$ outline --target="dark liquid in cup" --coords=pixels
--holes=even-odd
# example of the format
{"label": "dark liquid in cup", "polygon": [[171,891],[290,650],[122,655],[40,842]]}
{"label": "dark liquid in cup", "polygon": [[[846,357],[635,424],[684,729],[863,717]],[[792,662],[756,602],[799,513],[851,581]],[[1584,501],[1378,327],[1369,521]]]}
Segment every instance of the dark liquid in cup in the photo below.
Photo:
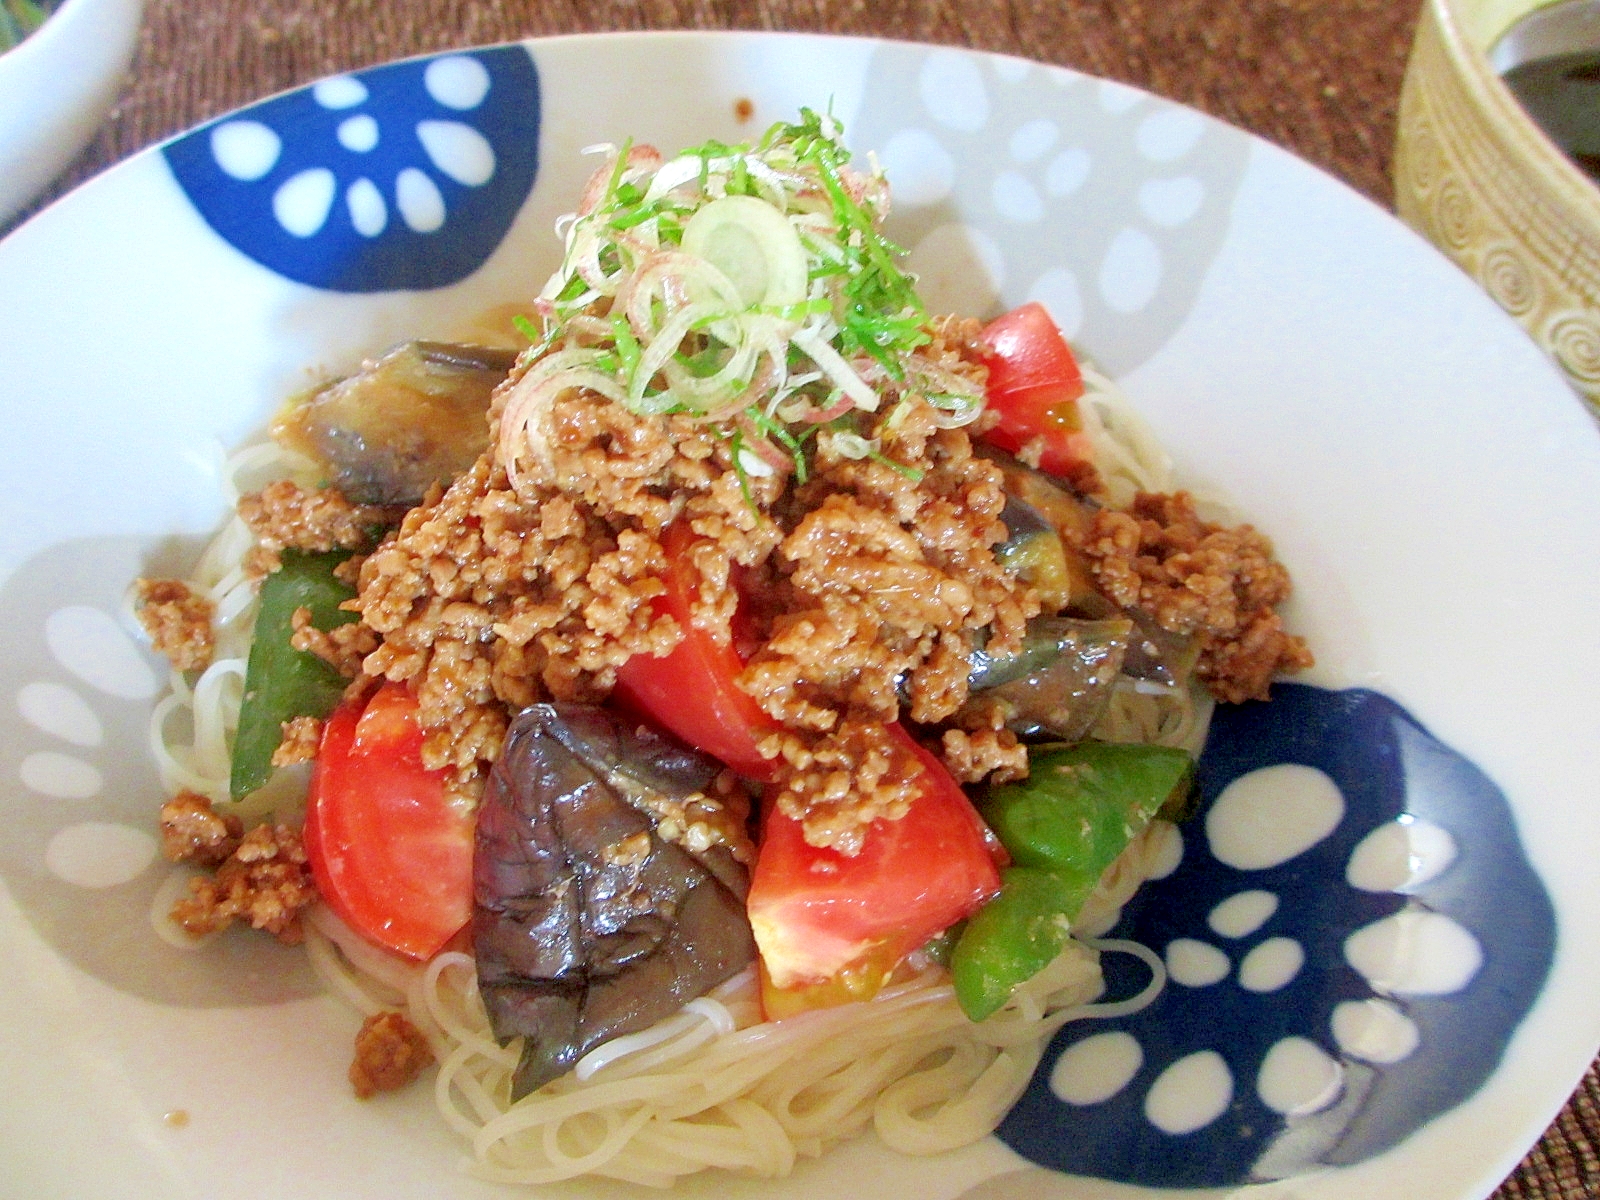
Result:
{"label": "dark liquid in cup", "polygon": [[1600,51],[1585,51],[1530,60],[1503,71],[1502,77],[1522,106],[1558,147],[1594,180],[1600,183]]}

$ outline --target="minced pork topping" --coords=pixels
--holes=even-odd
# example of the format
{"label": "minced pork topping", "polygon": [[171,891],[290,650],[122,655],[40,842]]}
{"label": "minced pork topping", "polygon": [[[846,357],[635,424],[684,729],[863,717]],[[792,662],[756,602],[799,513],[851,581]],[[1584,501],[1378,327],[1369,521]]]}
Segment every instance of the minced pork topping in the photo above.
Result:
{"label": "minced pork topping", "polygon": [[[942,428],[935,410],[912,395],[864,427],[882,450],[874,457],[850,457],[819,437],[805,482],[738,472],[727,439],[689,417],[639,415],[597,394],[576,390],[556,398],[546,414],[548,457],[540,473],[513,486],[492,445],[467,472],[414,507],[358,565],[358,622],[324,634],[299,619],[295,644],[336,663],[345,674],[408,681],[419,698],[427,765],[449,771],[457,794],[475,797],[515,712],[541,700],[602,702],[628,657],[670,652],[682,636],[675,620],[655,607],[669,565],[663,537],[678,522],[693,531],[687,562],[698,585],[692,621],[720,643],[732,640],[734,608],[745,597],[742,687],[782,728],[761,745],[775,765],[774,800],[814,844],[853,852],[870,821],[902,815],[913,794],[883,726],[902,712],[923,726],[946,722],[965,704],[973,636],[983,630],[992,654],[1015,647],[1040,601],[993,556],[1004,537],[1002,474],[961,428]],[[1145,610],[1163,629],[1200,638],[1199,677],[1223,700],[1262,696],[1273,674],[1309,662],[1303,642],[1285,632],[1275,607],[1289,594],[1288,577],[1257,530],[1208,525],[1181,494],[1138,497],[1129,510],[1100,509],[1078,546],[1102,591],[1119,606]],[[273,486],[246,505],[273,545],[359,544],[374,511],[342,504],[335,494]],[[962,782],[1025,777],[1027,751],[1007,729],[971,721],[944,732],[938,749]],[[936,350],[982,380],[970,340],[936,336]],[[307,730],[285,761],[304,758]]]}
{"label": "minced pork topping", "polygon": [[365,671],[411,682],[419,698],[427,763],[453,771],[459,790],[474,790],[499,751],[511,713],[538,700],[601,701],[610,693],[618,667],[634,654],[667,654],[682,637],[675,621],[654,607],[667,566],[663,535],[680,520],[697,535],[689,560],[699,584],[693,622],[721,643],[732,639],[735,570],[755,581],[754,650],[738,683],[784,728],[762,747],[776,763],[776,803],[802,822],[811,842],[853,852],[871,820],[902,815],[911,797],[907,771],[893,770],[884,722],[896,719],[903,687],[915,722],[940,722],[964,703],[972,635],[985,628],[997,653],[1016,644],[1038,600],[994,559],[1005,499],[997,467],[974,454],[965,430],[939,428],[931,406],[909,397],[890,428],[873,427],[881,458],[848,458],[820,439],[807,481],[796,487],[780,474],[740,477],[726,439],[689,418],[642,416],[593,393],[575,392],[556,399],[548,414],[549,463],[540,477],[515,490],[491,451],[443,492],[407,514],[397,532],[365,558],[356,608],[383,642],[364,662]]}
{"label": "minced pork topping", "polygon": [[214,649],[213,623],[216,608],[209,598],[195,591],[184,581],[173,579],[138,579],[135,584],[135,612],[156,650],[165,656],[175,669],[181,671],[200,671],[211,665]]}
{"label": "minced pork topping", "polygon": [[1216,698],[1231,702],[1266,698],[1273,675],[1309,667],[1313,659],[1302,638],[1287,633],[1276,607],[1290,596],[1289,572],[1275,559],[1270,540],[1251,526],[1222,527],[1200,519],[1189,494],[1138,494],[1127,511],[1102,510],[1080,550],[1089,559],[1098,587],[1121,607],[1146,611],[1166,631],[1200,638],[1198,676]]}
{"label": "minced pork topping", "polygon": [[170,918],[195,937],[216,933],[238,918],[290,945],[303,941],[300,913],[317,898],[299,831],[284,825],[260,824],[246,833],[234,815],[214,813],[207,798],[186,790],[164,804],[161,814],[163,850],[170,860],[214,867],[216,872],[191,878],[187,895],[172,905]]}

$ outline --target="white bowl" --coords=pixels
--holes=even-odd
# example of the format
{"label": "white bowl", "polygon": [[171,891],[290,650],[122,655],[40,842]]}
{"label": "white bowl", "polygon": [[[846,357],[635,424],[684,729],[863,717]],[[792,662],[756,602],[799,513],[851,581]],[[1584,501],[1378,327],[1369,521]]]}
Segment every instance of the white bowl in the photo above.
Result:
{"label": "white bowl", "polygon": [[41,28],[12,50],[0,55],[0,222],[9,219],[61,172],[93,136],[116,97],[137,43],[143,0],[66,0]]}

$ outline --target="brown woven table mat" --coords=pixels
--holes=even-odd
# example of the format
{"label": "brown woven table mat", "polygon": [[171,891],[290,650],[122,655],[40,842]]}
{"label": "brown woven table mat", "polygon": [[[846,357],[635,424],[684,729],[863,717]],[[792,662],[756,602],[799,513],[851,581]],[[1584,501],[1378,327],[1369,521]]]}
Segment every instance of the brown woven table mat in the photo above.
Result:
{"label": "brown woven table mat", "polygon": [[[785,30],[884,36],[1013,53],[1124,81],[1182,102],[1281,144],[1387,207],[1392,199],[1389,168],[1398,95],[1420,0],[332,0],[147,0],[140,46],[124,95],[92,145],[46,196],[45,201],[159,139],[261,97],[326,75],[418,53],[539,35],[630,29]],[[1600,1077],[1593,1068],[1548,1133],[1494,1195],[1497,1200],[1600,1200]]]}

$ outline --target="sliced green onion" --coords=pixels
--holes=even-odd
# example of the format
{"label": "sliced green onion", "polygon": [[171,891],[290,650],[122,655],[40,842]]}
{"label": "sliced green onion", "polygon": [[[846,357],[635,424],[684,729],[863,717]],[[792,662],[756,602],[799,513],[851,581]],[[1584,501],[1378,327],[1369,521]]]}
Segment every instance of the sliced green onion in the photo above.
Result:
{"label": "sliced green onion", "polygon": [[[962,378],[913,356],[933,337],[913,280],[895,262],[902,251],[879,231],[887,195],[876,165],[858,172],[833,116],[802,108],[798,121],[773,125],[751,146],[709,141],[667,160],[613,146],[582,213],[563,226],[566,248],[562,267],[541,294],[545,333],[518,327],[548,357],[562,345],[582,345],[590,356],[566,370],[609,379],[603,391],[641,414],[681,412],[698,418],[728,440],[743,485],[786,454],[803,480],[820,416],[880,409],[880,384],[897,404],[917,394],[939,409],[939,424],[963,425],[981,410],[981,394],[965,395]],[[841,452],[865,458],[880,454],[852,425],[829,430]],[[546,410],[555,393],[543,378],[516,410],[529,422]],[[503,442],[524,465],[548,461],[547,438],[525,455],[517,447]]]}

